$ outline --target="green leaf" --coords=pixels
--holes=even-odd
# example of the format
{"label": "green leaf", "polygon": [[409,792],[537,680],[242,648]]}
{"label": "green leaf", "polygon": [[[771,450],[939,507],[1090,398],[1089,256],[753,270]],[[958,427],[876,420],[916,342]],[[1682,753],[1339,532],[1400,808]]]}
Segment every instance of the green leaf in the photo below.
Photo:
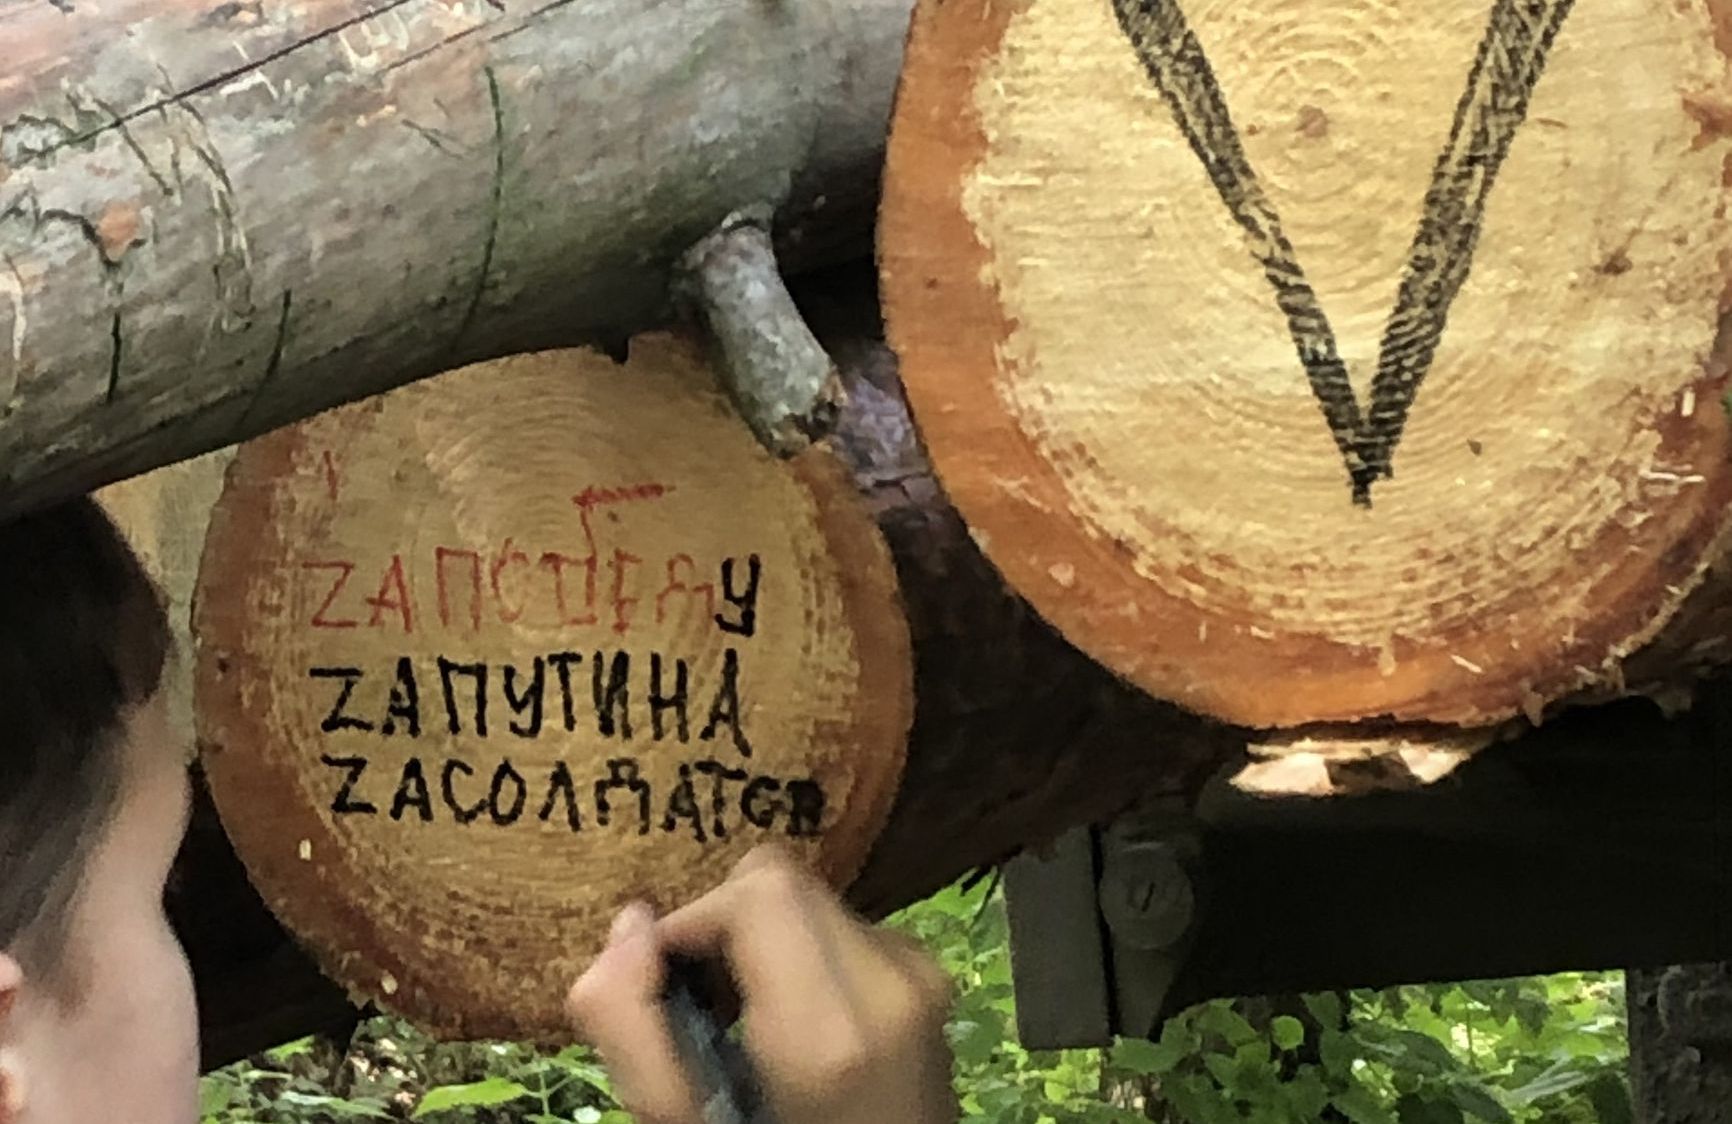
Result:
{"label": "green leaf", "polygon": [[236,1090],[224,1082],[207,1078],[200,1083],[200,1116],[208,1116],[224,1111],[233,1104]]}
{"label": "green leaf", "polygon": [[1450,1084],[1448,1088],[1450,1099],[1468,1114],[1491,1124],[1514,1124],[1514,1119],[1507,1109],[1486,1089],[1474,1083],[1463,1081]]}
{"label": "green leaf", "polygon": [[1588,1084],[1595,1078],[1593,1073],[1584,1071],[1571,1062],[1563,1062],[1551,1067],[1524,1084],[1508,1091],[1508,1096],[1518,1104],[1525,1105],[1570,1091]]}
{"label": "green leaf", "polygon": [[1218,1035],[1230,1045],[1235,1047],[1260,1038],[1259,1032],[1227,1001],[1215,1001],[1204,1005],[1197,1018],[1197,1025],[1200,1030]]}
{"label": "green leaf", "polygon": [[1187,1014],[1169,1019],[1162,1028],[1159,1042],[1162,1047],[1186,1055],[1194,1053],[1201,1049],[1202,1044],[1201,1037],[1192,1024],[1192,1019]]}
{"label": "green leaf", "polygon": [[380,1104],[365,1100],[350,1100],[328,1096],[302,1093],[290,1089],[278,1094],[275,1099],[279,1104],[288,1104],[321,1110],[328,1115],[343,1118],[389,1119],[389,1114]]}
{"label": "green leaf", "polygon": [[1354,1124],[1395,1124],[1395,1119],[1383,1105],[1369,1092],[1363,1088],[1355,1086],[1336,1094],[1330,1103]]}
{"label": "green leaf", "polygon": [[1236,1087],[1237,1067],[1233,1058],[1223,1054],[1210,1052],[1203,1055],[1202,1061],[1205,1068],[1223,1090],[1232,1091]]}
{"label": "green leaf", "polygon": [[264,1057],[274,1064],[279,1065],[293,1058],[311,1053],[313,1049],[315,1040],[311,1035],[266,1051]]}
{"label": "green leaf", "polygon": [[992,1011],[979,1012],[980,1021],[962,1020],[954,1021],[946,1031],[957,1061],[965,1066],[978,1067],[987,1064],[1007,1039],[1007,1029],[1001,1016]]}
{"label": "green leaf", "polygon": [[1001,1087],[984,1087],[977,1090],[976,1096],[985,1114],[990,1118],[1010,1117],[1023,1103],[1026,1094],[1018,1087],[1006,1085]]}
{"label": "green leaf", "polygon": [[1455,986],[1473,1000],[1489,1008],[1497,1007],[1501,994],[1507,989],[1498,981],[1468,981]]}
{"label": "green leaf", "polygon": [[1627,1081],[1622,1072],[1603,1072],[1587,1089],[1587,1096],[1598,1124],[1634,1124],[1634,1113]]}
{"label": "green leaf", "polygon": [[1462,1064],[1447,1046],[1431,1035],[1403,1028],[1399,1028],[1389,1032],[1382,1044],[1384,1054],[1391,1063],[1399,1068],[1409,1068],[1436,1075],[1442,1075],[1461,1068]]}
{"label": "green leaf", "polygon": [[1338,1078],[1346,1078],[1351,1074],[1353,1065],[1360,1057],[1359,1048],[1350,1036],[1334,1029],[1325,1029],[1322,1034],[1319,1043],[1319,1055],[1327,1073]]}
{"label": "green leaf", "polygon": [[1182,1054],[1169,1050],[1162,1044],[1154,1043],[1144,1039],[1125,1038],[1117,1041],[1111,1050],[1108,1064],[1117,1069],[1141,1076],[1159,1076],[1172,1070],[1182,1058]]}
{"label": "green leaf", "polygon": [[1551,1014],[1551,1008],[1544,996],[1523,995],[1513,1004],[1515,1017],[1522,1027],[1530,1034],[1538,1034],[1543,1031]]}
{"label": "green leaf", "polygon": [[589,1048],[578,1044],[564,1048],[547,1059],[563,1068],[577,1068],[597,1066],[596,1054]]}
{"label": "green leaf", "polygon": [[479,1082],[442,1086],[429,1090],[413,1112],[412,1118],[419,1119],[430,1114],[463,1107],[484,1107],[504,1104],[530,1095],[530,1090],[518,1083],[501,1077],[492,1077]]}
{"label": "green leaf", "polygon": [[1271,1033],[1276,1046],[1283,1051],[1292,1051],[1297,1049],[1303,1044],[1305,1037],[1305,1026],[1299,1019],[1284,1015],[1275,1017],[1271,1024]]}
{"label": "green leaf", "polygon": [[1414,1093],[1400,1098],[1395,1107],[1398,1124],[1463,1124],[1464,1118],[1461,1107],[1449,1102],[1426,1100]]}
{"label": "green leaf", "polygon": [[1222,1097],[1219,1089],[1207,1077],[1199,1076],[1193,1079],[1163,1085],[1163,1090],[1170,1104],[1178,1110],[1180,1118],[1194,1124],[1231,1124],[1239,1119],[1238,1112],[1227,1099]]}
{"label": "green leaf", "polygon": [[1321,1116],[1329,1101],[1329,1090],[1325,1084],[1321,1067],[1313,1065],[1300,1066],[1297,1075],[1282,1082],[1277,1093],[1278,1098],[1282,1101],[1286,1117],[1290,1121],[1315,1121]]}
{"label": "green leaf", "polygon": [[1333,991],[1304,995],[1303,1001],[1312,1018],[1325,1030],[1339,1030],[1343,1021],[1343,1010],[1339,995]]}

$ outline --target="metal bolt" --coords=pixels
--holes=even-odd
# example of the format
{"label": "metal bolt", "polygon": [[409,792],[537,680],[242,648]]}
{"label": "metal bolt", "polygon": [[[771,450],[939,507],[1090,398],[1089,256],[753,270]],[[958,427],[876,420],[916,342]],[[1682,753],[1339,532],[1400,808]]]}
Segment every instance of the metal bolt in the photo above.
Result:
{"label": "metal bolt", "polygon": [[1099,907],[1114,938],[1131,948],[1153,951],[1167,950],[1178,944],[1191,927],[1196,913],[1195,891],[1190,878],[1176,850],[1165,842],[1145,841],[1118,846],[1106,855],[1099,885]]}

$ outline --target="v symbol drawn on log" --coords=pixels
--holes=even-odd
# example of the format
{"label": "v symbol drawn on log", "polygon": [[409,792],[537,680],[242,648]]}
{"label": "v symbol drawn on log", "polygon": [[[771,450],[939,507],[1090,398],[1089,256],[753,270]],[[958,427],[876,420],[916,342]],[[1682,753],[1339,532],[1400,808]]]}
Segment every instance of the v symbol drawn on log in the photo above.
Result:
{"label": "v symbol drawn on log", "polygon": [[1496,0],[1444,148],[1437,161],[1391,314],[1384,329],[1368,413],[1361,412],[1330,324],[1269,199],[1248,160],[1218,82],[1178,0],[1113,0],[1117,20],[1247,241],[1272,288],[1305,372],[1348,471],[1354,502],[1369,507],[1372,482],[1392,476],[1392,459],[1415,397],[1434,360],[1453,301],[1468,278],[1492,184],[1524,119],[1550,50],[1575,0]]}

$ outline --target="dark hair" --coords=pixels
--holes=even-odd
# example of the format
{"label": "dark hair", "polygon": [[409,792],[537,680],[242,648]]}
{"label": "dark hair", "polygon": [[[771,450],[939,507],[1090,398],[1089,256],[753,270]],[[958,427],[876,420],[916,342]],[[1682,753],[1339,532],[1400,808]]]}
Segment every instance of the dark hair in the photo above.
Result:
{"label": "dark hair", "polygon": [[116,806],[124,767],[120,731],[126,711],[150,698],[160,682],[169,644],[166,616],[153,584],[106,514],[92,499],[81,498],[0,524],[0,949],[22,958],[32,970],[52,972],[89,855]]}

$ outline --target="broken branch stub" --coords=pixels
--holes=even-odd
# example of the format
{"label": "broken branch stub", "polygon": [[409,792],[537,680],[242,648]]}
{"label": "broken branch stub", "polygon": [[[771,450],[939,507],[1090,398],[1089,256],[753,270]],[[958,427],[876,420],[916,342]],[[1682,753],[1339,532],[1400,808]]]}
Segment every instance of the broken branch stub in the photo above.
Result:
{"label": "broken branch stub", "polygon": [[890,555],[846,470],[822,447],[785,462],[770,457],[732,414],[694,344],[660,335],[637,338],[623,370],[596,352],[554,351],[477,365],[313,418],[245,445],[236,454],[205,545],[196,604],[196,718],[209,785],[237,851],[267,901],[346,988],[446,1035],[559,1037],[564,1028],[556,979],[574,978],[603,944],[611,918],[633,899],[667,910],[717,884],[752,845],[774,839],[797,850],[838,887],[854,878],[887,817],[902,769],[913,704],[910,641]]}
{"label": "broken branch stub", "polygon": [[1728,41],[1721,7],[1709,0],[1515,3],[1451,0],[1417,8],[1346,0],[1247,5],[1204,0],[1046,0],[1030,5],[948,0],[919,5],[892,133],[880,241],[887,319],[918,421],[947,491],[1003,573],[1076,644],[1154,694],[1242,725],[1278,727],[1379,718],[1480,727],[1542,714],[1559,701],[1653,687],[1726,658],[1728,585],[1712,574],[1732,543],[1732,452],[1725,331],[1732,225],[1726,206]]}
{"label": "broken branch stub", "polygon": [[450,3],[445,0],[158,3],[0,2],[0,517],[228,444],[341,403],[477,359],[624,336],[669,315],[668,285],[678,258],[730,213],[768,203],[782,260],[795,269],[868,244],[889,106],[906,26],[908,0],[814,0],[808,3]]}
{"label": "broken branch stub", "polygon": [[782,279],[768,228],[767,208],[735,215],[695,245],[682,259],[677,289],[709,334],[725,388],[761,444],[779,456],[792,456],[833,430],[837,419],[841,389],[836,368],[804,320]]}

